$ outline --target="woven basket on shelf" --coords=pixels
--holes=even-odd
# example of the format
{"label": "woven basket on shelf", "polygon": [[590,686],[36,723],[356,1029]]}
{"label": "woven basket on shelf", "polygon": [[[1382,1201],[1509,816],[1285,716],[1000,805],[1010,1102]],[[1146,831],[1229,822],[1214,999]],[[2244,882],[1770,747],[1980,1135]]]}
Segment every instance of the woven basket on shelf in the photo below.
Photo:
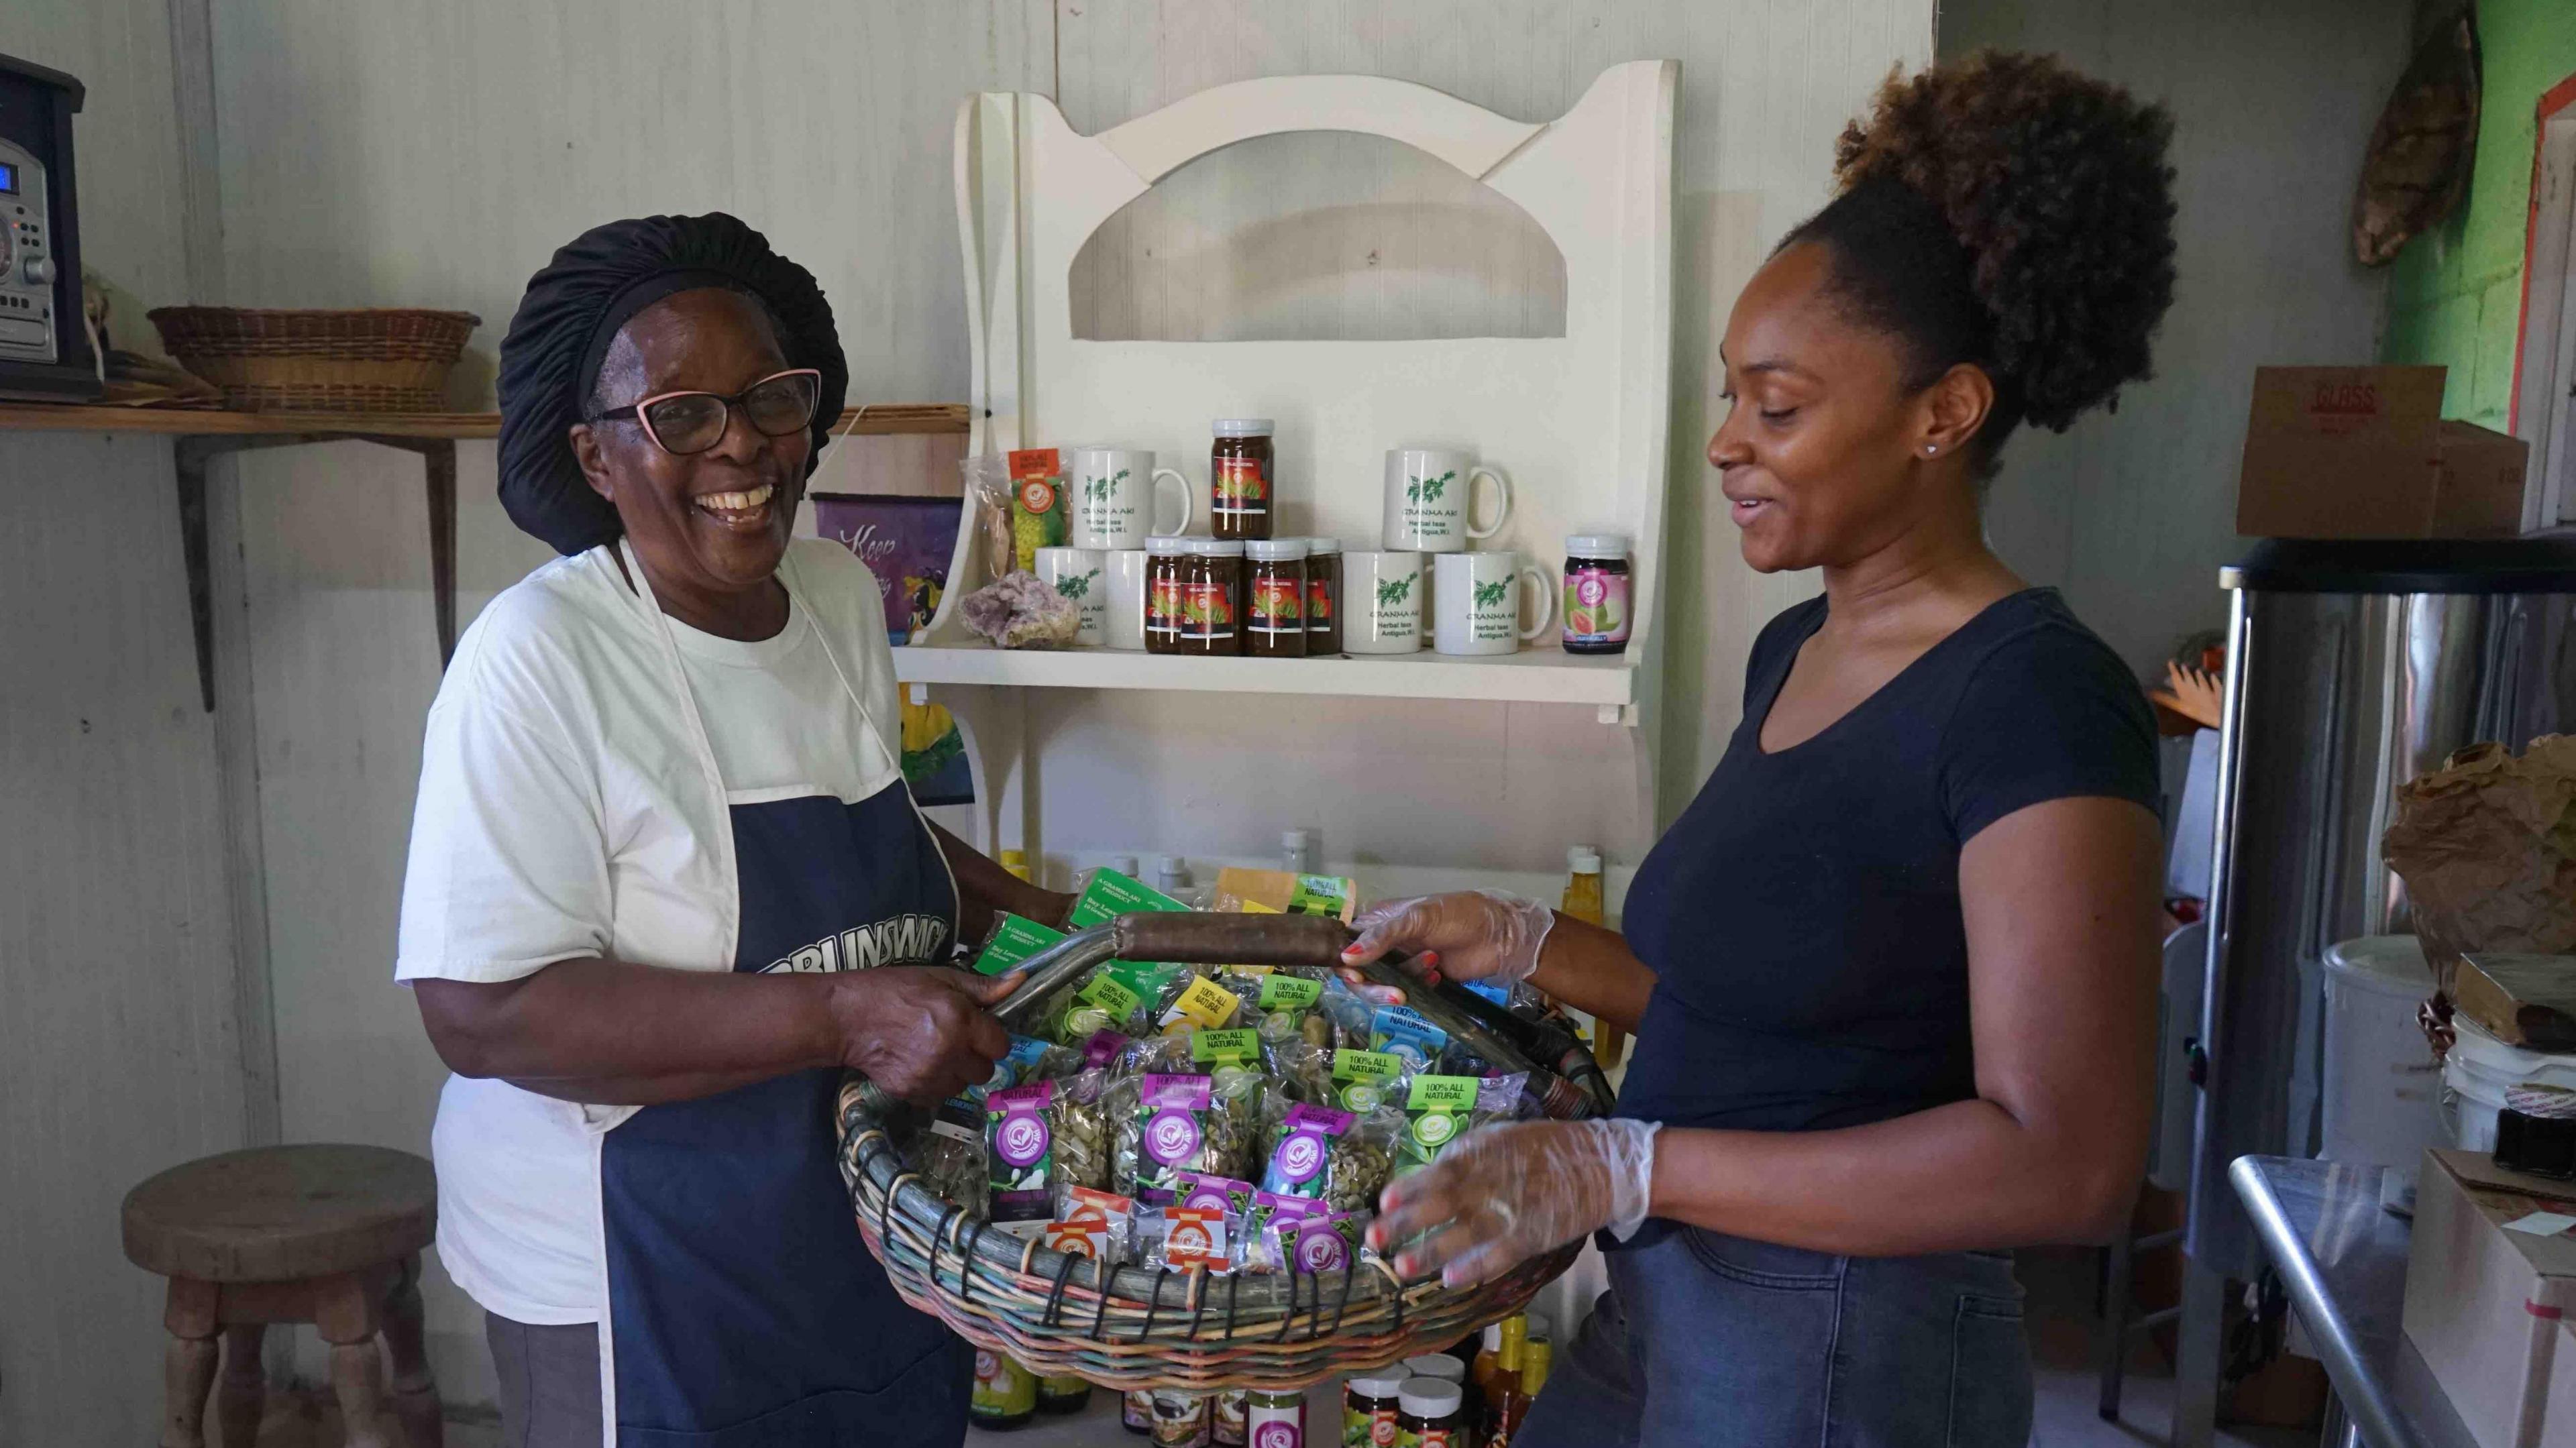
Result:
{"label": "woven basket on shelf", "polygon": [[[1039,1375],[1073,1375],[1111,1389],[1293,1388],[1445,1346],[1516,1311],[1570,1264],[1580,1244],[1570,1244],[1473,1289],[1449,1290],[1435,1278],[1407,1284],[1377,1260],[1322,1274],[1214,1275],[1123,1266],[1103,1271],[1095,1260],[1060,1253],[982,1222],[936,1194],[904,1166],[889,1120],[901,1114],[864,1077],[848,1076],[839,1099],[840,1162],[864,1238],[904,1298],[982,1347],[1005,1352]],[[1031,978],[995,1012],[1007,1025],[1037,1019],[1050,999],[1107,959],[1329,967],[1350,936],[1338,921],[1310,917],[1136,914],[1073,936],[1026,963]],[[1558,1118],[1590,1115],[1607,1106],[1607,1090],[1589,1056],[1576,1045],[1548,1071],[1444,999],[1412,982],[1409,996],[1416,1008],[1488,1062],[1531,1071],[1531,1088]]]}
{"label": "woven basket on shelf", "polygon": [[186,369],[220,388],[230,409],[253,411],[436,412],[445,410],[446,377],[480,319],[471,313],[410,309],[291,310],[169,306],[148,312],[168,352]]}

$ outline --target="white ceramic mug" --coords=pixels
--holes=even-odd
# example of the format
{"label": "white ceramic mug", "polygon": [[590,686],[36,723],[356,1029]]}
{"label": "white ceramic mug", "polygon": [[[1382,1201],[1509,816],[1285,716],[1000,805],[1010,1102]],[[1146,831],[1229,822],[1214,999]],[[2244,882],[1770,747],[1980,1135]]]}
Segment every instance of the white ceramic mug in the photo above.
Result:
{"label": "white ceramic mug", "polygon": [[1081,622],[1075,641],[1078,646],[1098,647],[1105,642],[1108,586],[1106,556],[1101,550],[1075,547],[1041,547],[1034,551],[1034,572],[1038,578],[1062,596],[1075,602],[1081,610]]}
{"label": "white ceramic mug", "polygon": [[[1074,547],[1105,550],[1139,549],[1149,533],[1185,534],[1193,518],[1192,484],[1177,470],[1157,467],[1154,451],[1104,446],[1080,446],[1068,450],[1069,542]],[[1178,522],[1169,527],[1149,527],[1148,515],[1165,478],[1177,486],[1180,509]]]}
{"label": "white ceramic mug", "polygon": [[1342,593],[1340,601],[1344,652],[1351,654],[1410,654],[1424,647],[1424,603],[1430,580],[1424,576],[1423,554],[1415,551],[1353,551],[1342,554]]}
{"label": "white ceramic mug", "polygon": [[[1507,480],[1497,469],[1477,463],[1463,451],[1427,448],[1393,448],[1385,454],[1385,500],[1382,543],[1385,549],[1447,553],[1465,551],[1472,540],[1488,539],[1500,530],[1510,515],[1511,502]],[[1472,495],[1479,478],[1492,481],[1497,499],[1492,524],[1480,529],[1473,525]]]}
{"label": "white ceramic mug", "polygon": [[[1445,553],[1435,557],[1435,595],[1432,603],[1434,646],[1439,653],[1459,655],[1507,655],[1546,632],[1554,617],[1554,590],[1551,579],[1537,566],[1523,567],[1515,551]],[[1525,628],[1519,622],[1521,610],[1515,595],[1515,581],[1527,581],[1539,604],[1536,621]]]}
{"label": "white ceramic mug", "polygon": [[1105,642],[1109,648],[1140,651],[1146,647],[1145,622],[1148,555],[1142,549],[1107,552],[1102,586],[1106,587]]}

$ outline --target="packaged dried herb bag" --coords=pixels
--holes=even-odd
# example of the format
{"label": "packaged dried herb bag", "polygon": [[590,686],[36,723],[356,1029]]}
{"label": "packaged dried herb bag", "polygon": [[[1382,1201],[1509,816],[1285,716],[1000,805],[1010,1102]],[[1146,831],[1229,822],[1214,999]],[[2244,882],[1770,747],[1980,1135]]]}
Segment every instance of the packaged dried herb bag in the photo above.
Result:
{"label": "packaged dried herb bag", "polygon": [[1044,1221],[1052,1214],[1052,1197],[1049,1188],[1054,1133],[1050,1120],[1055,1083],[1043,1081],[988,1093],[985,1106],[992,1220],[997,1222]]}
{"label": "packaged dried herb bag", "polygon": [[1401,1099],[1402,1086],[1411,1074],[1405,1062],[1394,1054],[1354,1049],[1334,1050],[1330,1067],[1334,1104],[1355,1114],[1364,1114]]}
{"label": "packaged dried herb bag", "polygon": [[1281,1257],[1289,1271],[1315,1275],[1341,1272],[1356,1261],[1366,1222],[1365,1213],[1337,1213],[1284,1223],[1278,1227]]}
{"label": "packaged dried herb bag", "polygon": [[1396,1168],[1397,1174],[1431,1163],[1448,1144],[1469,1129],[1478,1106],[1481,1081],[1472,1077],[1425,1075],[1414,1077],[1407,1099],[1405,1128],[1398,1146]]}
{"label": "packaged dried herb bag", "polygon": [[1311,1198],[1323,1197],[1329,1181],[1327,1170],[1332,1142],[1347,1132],[1355,1120],[1351,1113],[1332,1108],[1297,1104],[1287,1109],[1282,1132],[1270,1157],[1261,1182],[1262,1189],[1283,1195]]}
{"label": "packaged dried herb bag", "polygon": [[1181,1183],[1179,1173],[1209,1170],[1213,1165],[1209,1125],[1212,1113],[1211,1085],[1208,1076],[1150,1074],[1141,1078],[1136,1112],[1137,1148],[1134,1197],[1148,1206],[1167,1206],[1175,1200]]}
{"label": "packaged dried herb bag", "polygon": [[986,1214],[987,1155],[981,1109],[976,1104],[953,1097],[940,1106],[927,1124],[915,1133],[904,1151],[907,1168],[920,1174],[930,1191],[979,1218]]}

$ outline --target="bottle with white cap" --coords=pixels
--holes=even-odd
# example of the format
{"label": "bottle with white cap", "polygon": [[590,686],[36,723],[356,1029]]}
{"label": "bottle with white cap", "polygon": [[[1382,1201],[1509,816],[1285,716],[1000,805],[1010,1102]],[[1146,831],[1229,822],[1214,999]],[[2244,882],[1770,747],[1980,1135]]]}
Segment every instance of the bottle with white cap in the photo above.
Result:
{"label": "bottle with white cap", "polygon": [[1464,1396],[1459,1384],[1441,1378],[1415,1377],[1405,1380],[1399,1387],[1396,1444],[1401,1448],[1463,1448],[1457,1419]]}
{"label": "bottle with white cap", "polygon": [[1283,831],[1281,838],[1282,869],[1295,874],[1314,874],[1319,872],[1315,831],[1296,828]]}

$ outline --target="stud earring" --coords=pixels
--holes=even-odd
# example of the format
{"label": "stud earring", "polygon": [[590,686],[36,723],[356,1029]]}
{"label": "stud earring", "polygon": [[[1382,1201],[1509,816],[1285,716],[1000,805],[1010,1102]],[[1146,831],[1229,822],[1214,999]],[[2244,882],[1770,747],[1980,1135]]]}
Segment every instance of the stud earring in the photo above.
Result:
{"label": "stud earring", "polygon": [[1924,451],[1927,456],[1937,455],[1937,445],[1926,444]]}

